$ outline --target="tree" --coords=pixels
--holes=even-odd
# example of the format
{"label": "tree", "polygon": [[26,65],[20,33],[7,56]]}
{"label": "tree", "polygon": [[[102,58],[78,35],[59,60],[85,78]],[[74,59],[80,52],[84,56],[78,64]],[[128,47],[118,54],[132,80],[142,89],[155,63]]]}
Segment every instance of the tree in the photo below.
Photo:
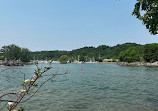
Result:
{"label": "tree", "polygon": [[144,60],[147,62],[153,62],[158,61],[158,44],[154,43],[155,44],[146,44],[144,47]]}
{"label": "tree", "polygon": [[25,48],[22,48],[21,51],[21,56],[20,54],[21,58],[21,61],[25,62],[29,62],[31,58],[31,51],[30,53],[29,49]]}
{"label": "tree", "polygon": [[86,57],[84,56],[80,56],[80,61],[85,62],[86,61]]}
{"label": "tree", "polygon": [[120,52],[119,57],[118,55],[119,60],[125,62],[130,62],[128,63],[132,62],[141,61],[141,57],[142,55],[140,51],[138,50],[141,48],[137,47],[131,47],[129,48],[125,51]]}
{"label": "tree", "polygon": [[7,58],[9,60],[16,60],[20,59],[21,49],[20,47],[14,44],[10,44],[12,45],[4,46],[3,46],[1,50],[2,54],[4,57],[5,58]]}
{"label": "tree", "polygon": [[3,55],[4,54],[0,53],[0,60],[4,60]]}
{"label": "tree", "polygon": [[102,45],[101,45],[95,48],[96,47],[85,47],[77,49],[70,51],[40,51],[32,52],[31,55],[33,59],[44,60],[47,58],[48,59],[58,60],[61,55],[67,55],[69,56],[69,60],[70,62],[76,60],[78,60],[78,55],[80,55],[80,60],[83,61],[87,62],[93,59],[95,59],[97,61],[101,61],[106,58],[107,58],[111,59],[109,58],[117,59],[120,52],[122,51],[126,51],[128,48],[133,47],[141,46],[140,44],[132,43],[126,43],[122,44],[119,44],[115,46],[111,47],[112,46]]}
{"label": "tree", "polygon": [[125,52],[123,51],[121,51],[118,57],[121,62],[124,61],[125,56]]}
{"label": "tree", "polygon": [[26,48],[22,48],[14,44],[10,44],[12,45],[4,46],[2,47],[1,52],[3,57],[6,58],[8,59],[6,60],[19,60],[19,59],[24,62],[29,62],[31,58],[31,54],[30,56],[31,52]]}
{"label": "tree", "polygon": [[67,63],[68,60],[68,56],[66,55],[62,55],[62,57],[61,55],[59,59],[60,63],[64,64]]}
{"label": "tree", "polygon": [[[150,33],[154,35],[158,34],[158,0],[137,0],[137,4],[136,2],[134,10],[133,13],[133,15],[137,16],[135,17],[137,18],[143,22],[143,23],[149,31]],[[141,14],[141,12],[143,13],[145,14]]]}

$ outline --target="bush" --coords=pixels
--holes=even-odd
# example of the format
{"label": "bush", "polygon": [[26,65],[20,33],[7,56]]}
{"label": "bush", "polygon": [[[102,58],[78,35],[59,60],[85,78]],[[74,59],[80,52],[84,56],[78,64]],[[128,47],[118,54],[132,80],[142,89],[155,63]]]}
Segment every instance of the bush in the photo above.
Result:
{"label": "bush", "polygon": [[68,60],[68,56],[66,55],[62,55],[62,57],[61,55],[59,59],[60,63],[65,64],[66,64]]}

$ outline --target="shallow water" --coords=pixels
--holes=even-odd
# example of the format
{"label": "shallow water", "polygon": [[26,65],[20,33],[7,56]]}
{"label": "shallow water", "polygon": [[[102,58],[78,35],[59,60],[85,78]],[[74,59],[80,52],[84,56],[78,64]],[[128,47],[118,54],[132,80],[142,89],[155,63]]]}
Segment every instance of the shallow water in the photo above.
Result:
{"label": "shallow water", "polygon": [[[37,95],[22,105],[25,107],[26,111],[157,111],[158,109],[158,67],[122,67],[118,65],[114,64],[53,64],[52,66],[53,68],[46,74],[52,74],[58,71],[58,73],[62,73],[67,70],[72,71],[67,75],[58,76],[51,81],[47,82],[40,90],[38,93],[42,95]],[[26,79],[28,79],[34,75],[33,73],[36,68],[33,64],[29,66],[19,67],[12,67],[5,71],[0,73],[0,93],[19,90],[21,87],[20,85],[23,81],[23,76],[22,72],[26,74]],[[0,70],[7,68],[7,67],[1,65]],[[47,78],[44,77],[38,81],[42,81]],[[42,64],[43,67],[47,64]],[[81,66],[83,70],[81,72]],[[6,109],[3,110],[6,111]]]}

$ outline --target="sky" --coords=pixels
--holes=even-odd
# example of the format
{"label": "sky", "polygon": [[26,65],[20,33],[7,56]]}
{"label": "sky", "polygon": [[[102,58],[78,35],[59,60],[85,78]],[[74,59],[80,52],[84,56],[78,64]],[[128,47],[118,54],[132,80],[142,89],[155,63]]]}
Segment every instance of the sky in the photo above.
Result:
{"label": "sky", "polygon": [[135,42],[141,44],[158,43],[158,35],[151,35],[144,25],[134,16],[132,14],[136,0],[89,0],[0,0],[0,47],[6,45],[13,44],[30,49],[31,51],[54,50],[71,50],[87,46],[92,46],[96,47],[100,45],[107,45],[112,46],[128,42]]}

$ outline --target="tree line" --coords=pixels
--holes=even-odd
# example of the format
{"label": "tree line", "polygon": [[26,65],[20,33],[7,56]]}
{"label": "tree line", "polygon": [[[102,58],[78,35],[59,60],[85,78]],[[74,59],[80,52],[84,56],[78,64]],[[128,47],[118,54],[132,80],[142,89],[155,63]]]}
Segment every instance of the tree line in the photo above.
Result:
{"label": "tree line", "polygon": [[19,60],[25,62],[29,62],[31,59],[31,53],[32,53],[29,49],[25,48],[22,48],[14,44],[10,44],[12,45],[4,46],[2,47],[0,51],[0,59],[3,60]]}
{"label": "tree line", "polygon": [[122,44],[118,44],[115,46],[99,45],[101,46],[96,47],[90,46],[92,47],[85,47],[77,49],[70,51],[61,51],[57,50],[53,51],[33,51],[33,52],[26,48],[22,48],[14,44],[9,45],[7,46],[3,46],[0,51],[1,51],[0,55],[0,59],[3,60],[20,60],[24,62],[28,62],[31,60],[52,60],[50,59],[57,61],[58,59],[59,61],[61,56],[65,55],[66,60],[72,61],[77,60],[83,61],[86,62],[92,60],[96,61],[100,61],[100,62],[104,59],[117,59],[122,62],[138,62],[136,61],[145,62],[153,62],[158,61],[158,44],[156,43],[143,45],[134,43],[126,43]]}

